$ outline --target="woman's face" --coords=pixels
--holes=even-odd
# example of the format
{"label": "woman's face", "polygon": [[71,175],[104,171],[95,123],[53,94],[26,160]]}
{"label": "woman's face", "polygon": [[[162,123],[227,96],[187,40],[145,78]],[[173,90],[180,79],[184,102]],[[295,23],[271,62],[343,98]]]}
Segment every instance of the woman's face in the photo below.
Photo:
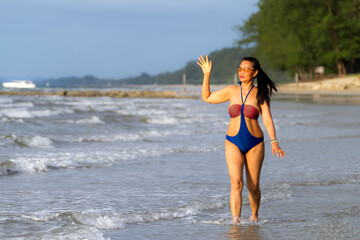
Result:
{"label": "woman's face", "polygon": [[258,71],[257,70],[253,68],[253,63],[249,61],[243,60],[245,61],[242,61],[238,69],[238,75],[241,82],[248,82],[253,81],[253,79],[256,75]]}

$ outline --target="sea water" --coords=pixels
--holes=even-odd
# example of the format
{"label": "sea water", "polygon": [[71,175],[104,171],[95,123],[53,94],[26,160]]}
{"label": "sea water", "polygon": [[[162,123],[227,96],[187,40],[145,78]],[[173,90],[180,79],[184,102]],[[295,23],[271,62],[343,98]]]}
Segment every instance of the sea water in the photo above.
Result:
{"label": "sea water", "polygon": [[230,181],[224,154],[224,141],[229,118],[227,111],[228,104],[207,104],[198,99],[151,99],[77,98],[57,96],[0,96],[0,239],[339,239],[360,239],[360,105],[355,101],[349,101],[349,97],[293,96],[280,95],[272,100],[271,107],[280,145],[287,152],[284,159],[272,157],[269,139],[260,116],[259,120],[265,134],[266,154],[261,177],[262,200],[259,213],[260,221],[256,223],[249,221],[251,213],[246,187],[243,192],[242,222],[233,224],[229,207]]}

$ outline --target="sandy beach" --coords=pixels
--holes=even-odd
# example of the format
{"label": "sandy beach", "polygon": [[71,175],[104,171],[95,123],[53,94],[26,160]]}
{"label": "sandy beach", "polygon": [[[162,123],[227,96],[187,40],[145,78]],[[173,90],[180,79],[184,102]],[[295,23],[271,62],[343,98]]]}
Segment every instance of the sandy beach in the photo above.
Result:
{"label": "sandy beach", "polygon": [[355,76],[349,76],[330,79],[319,80],[315,81],[283,84],[279,84],[279,94],[307,94],[330,95],[360,95],[360,76],[359,75]]}

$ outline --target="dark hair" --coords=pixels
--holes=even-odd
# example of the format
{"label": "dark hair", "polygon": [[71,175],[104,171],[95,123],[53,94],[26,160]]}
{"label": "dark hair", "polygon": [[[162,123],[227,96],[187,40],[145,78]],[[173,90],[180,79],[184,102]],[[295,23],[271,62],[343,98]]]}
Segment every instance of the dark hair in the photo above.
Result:
{"label": "dark hair", "polygon": [[257,95],[257,100],[259,104],[260,105],[264,103],[265,100],[269,105],[270,103],[270,97],[273,93],[274,91],[277,92],[277,88],[276,85],[267,75],[262,69],[259,62],[256,58],[248,56],[243,58],[242,61],[249,61],[253,63],[253,68],[259,71],[256,77],[257,81],[257,86],[258,90]]}

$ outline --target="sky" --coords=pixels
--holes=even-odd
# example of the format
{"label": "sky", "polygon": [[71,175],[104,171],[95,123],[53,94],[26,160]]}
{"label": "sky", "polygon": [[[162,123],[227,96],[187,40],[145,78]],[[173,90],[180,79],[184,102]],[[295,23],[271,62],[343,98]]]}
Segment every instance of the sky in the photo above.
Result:
{"label": "sky", "polygon": [[117,79],[137,76],[143,73],[153,75],[177,70],[185,66],[187,62],[195,60],[200,56],[227,47],[233,47],[241,35],[236,29],[236,25],[242,24],[249,16],[257,11],[257,0],[105,0],[0,0],[0,78],[56,78],[68,76],[76,76],[93,75],[100,78],[106,78]]}

